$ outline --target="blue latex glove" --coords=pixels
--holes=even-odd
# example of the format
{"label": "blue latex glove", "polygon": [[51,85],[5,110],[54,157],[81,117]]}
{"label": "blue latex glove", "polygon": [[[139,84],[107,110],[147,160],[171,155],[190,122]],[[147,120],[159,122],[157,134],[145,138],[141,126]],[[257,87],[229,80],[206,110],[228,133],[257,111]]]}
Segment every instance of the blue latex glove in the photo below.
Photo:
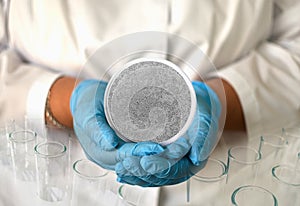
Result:
{"label": "blue latex glove", "polygon": [[220,102],[216,94],[208,86],[201,82],[193,82],[193,86],[196,94],[197,102],[197,110],[196,115],[192,124],[184,136],[179,139],[165,148],[164,151],[156,155],[147,155],[135,153],[135,156],[127,156],[120,162],[116,165],[116,172],[118,175],[118,181],[134,185],[138,185],[146,187],[168,185],[176,184],[184,181],[188,179],[204,167],[207,159],[214,148],[218,141],[218,124],[221,108]]}
{"label": "blue latex glove", "polygon": [[106,82],[94,80],[86,80],[79,83],[71,95],[70,107],[73,118],[73,124],[76,135],[87,157],[92,161],[104,168],[114,170],[117,162],[127,157],[127,156],[140,155],[144,156],[146,155],[157,154],[163,151],[163,149],[160,145],[153,143],[126,143],[119,138],[108,124],[104,112],[104,95],[107,84]]}

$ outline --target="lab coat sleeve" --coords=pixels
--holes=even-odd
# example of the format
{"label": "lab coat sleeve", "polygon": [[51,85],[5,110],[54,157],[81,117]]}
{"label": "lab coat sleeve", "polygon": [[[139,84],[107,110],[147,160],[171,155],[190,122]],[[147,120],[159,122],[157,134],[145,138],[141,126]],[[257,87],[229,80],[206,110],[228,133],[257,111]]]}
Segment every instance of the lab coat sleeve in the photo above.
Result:
{"label": "lab coat sleeve", "polygon": [[219,72],[220,76],[232,85],[239,97],[242,107],[244,113],[247,130],[249,137],[256,137],[267,131],[274,131],[283,127],[293,125],[300,120],[300,94],[299,90],[300,86],[300,29],[299,24],[300,14],[299,16],[300,2],[287,8],[279,8],[283,11],[274,19],[273,26],[273,31],[271,37],[256,48],[243,58],[233,64],[226,66]]}
{"label": "lab coat sleeve", "polygon": [[54,81],[62,74],[52,72],[52,71],[42,67],[35,65],[24,63],[22,60],[14,50],[3,50],[0,55],[1,83],[2,91],[0,94],[0,120],[4,120],[10,118],[17,119],[25,115],[29,118],[39,119],[44,122],[44,112],[46,100],[49,89]]}

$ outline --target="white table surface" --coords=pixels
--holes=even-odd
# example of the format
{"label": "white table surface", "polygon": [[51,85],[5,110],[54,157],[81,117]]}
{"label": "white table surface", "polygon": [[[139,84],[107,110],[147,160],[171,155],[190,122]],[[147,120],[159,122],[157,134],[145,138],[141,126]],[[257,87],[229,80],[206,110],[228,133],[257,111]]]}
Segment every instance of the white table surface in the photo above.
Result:
{"label": "white table surface", "polygon": [[[81,159],[86,159],[84,154],[74,134],[69,135],[64,133],[60,131],[52,131],[47,138],[52,141],[59,141],[67,146],[67,151],[70,152],[69,159],[69,166],[70,170],[68,179],[69,179],[66,183],[69,187],[67,196],[64,201],[55,203],[47,202],[38,198],[36,190],[37,181],[31,182],[27,182],[16,179],[14,175],[12,163],[0,164],[0,206],[62,206],[71,205],[72,183],[73,175],[72,166],[75,161]],[[113,192],[107,190],[107,192],[101,197],[96,197],[100,199],[99,200],[97,205],[102,206],[110,205],[115,206],[120,206],[124,204],[116,194],[118,189],[121,184],[116,181],[116,175],[111,170],[107,176],[107,181],[109,186]],[[160,188],[150,188],[132,187],[131,190],[140,190],[146,195],[143,195],[143,200],[145,203],[145,205],[154,206],[158,205],[159,195]],[[84,198],[87,200],[91,199],[93,194],[86,193]],[[44,141],[47,139],[40,136],[38,136],[38,142]],[[83,190],[88,190],[88,188],[83,188]],[[89,205],[87,201],[87,205]]]}
{"label": "white table surface", "polygon": [[[143,194],[145,199],[142,205],[149,206],[155,205],[164,206],[195,205],[199,206],[203,205],[207,206],[207,202],[211,199],[219,198],[218,188],[196,188],[191,180],[191,199],[189,203],[186,202],[186,182],[176,185],[170,186],[166,186],[159,188],[146,188]],[[43,206],[54,205],[70,205],[69,197],[66,202],[50,203],[39,199],[36,194],[36,182],[31,183],[15,180],[11,167],[2,165],[0,173],[0,206],[28,206],[39,205]],[[240,144],[242,139],[240,134],[228,134],[229,138],[222,138],[218,146],[212,155],[213,157],[223,161],[226,163],[227,155],[227,150],[231,145]],[[84,155],[80,146],[74,136],[66,140],[58,136],[57,134],[52,137],[47,137],[52,139],[61,141],[69,146],[69,150],[71,151],[70,160],[72,163],[79,159],[84,158]],[[109,193],[106,196],[99,198],[99,205],[121,205],[123,204],[117,203],[118,196]],[[112,174],[110,180],[112,184],[120,184],[115,181],[116,176]],[[224,202],[221,202],[220,205],[225,206]],[[73,174],[71,171],[71,177]]]}

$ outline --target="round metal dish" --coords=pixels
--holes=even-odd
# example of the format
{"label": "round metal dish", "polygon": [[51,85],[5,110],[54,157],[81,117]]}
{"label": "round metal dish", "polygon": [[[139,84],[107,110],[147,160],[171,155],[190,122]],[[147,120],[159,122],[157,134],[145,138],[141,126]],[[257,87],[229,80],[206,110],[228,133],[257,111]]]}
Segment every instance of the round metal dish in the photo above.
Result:
{"label": "round metal dish", "polygon": [[163,145],[169,144],[185,133],[193,120],[196,109],[196,96],[191,82],[182,70],[177,66],[171,62],[163,59],[158,59],[141,58],[128,62],[121,71],[113,75],[109,82],[105,93],[104,102],[104,107],[108,123],[115,131],[119,137],[126,141],[138,142],[145,141],[150,141],[159,143]]}

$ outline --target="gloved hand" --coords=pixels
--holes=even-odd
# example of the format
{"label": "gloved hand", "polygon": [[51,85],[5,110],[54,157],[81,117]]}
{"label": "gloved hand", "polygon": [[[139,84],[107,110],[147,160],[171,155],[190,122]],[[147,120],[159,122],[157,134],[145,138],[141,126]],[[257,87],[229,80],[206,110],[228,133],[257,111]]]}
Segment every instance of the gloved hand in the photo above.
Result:
{"label": "gloved hand", "polygon": [[[188,179],[204,167],[207,159],[218,142],[218,125],[221,109],[220,101],[215,93],[208,86],[201,82],[193,82],[193,86],[195,90],[197,101],[197,111],[193,122],[185,135],[166,147],[163,152],[160,152],[155,155],[145,155],[141,153],[135,153],[135,156],[125,156],[116,166],[116,172],[118,175],[118,181],[134,185],[138,185],[146,187],[168,185],[176,184],[184,181]],[[152,153],[156,153],[153,150]]]}
{"label": "gloved hand", "polygon": [[76,135],[88,159],[103,167],[104,168],[114,170],[116,163],[128,156],[137,155],[148,155],[160,153],[163,149],[160,145],[153,143],[126,143],[119,138],[107,123],[104,111],[104,95],[107,84],[106,82],[94,80],[86,80],[79,83],[71,95],[70,107],[73,118],[73,124]]}

